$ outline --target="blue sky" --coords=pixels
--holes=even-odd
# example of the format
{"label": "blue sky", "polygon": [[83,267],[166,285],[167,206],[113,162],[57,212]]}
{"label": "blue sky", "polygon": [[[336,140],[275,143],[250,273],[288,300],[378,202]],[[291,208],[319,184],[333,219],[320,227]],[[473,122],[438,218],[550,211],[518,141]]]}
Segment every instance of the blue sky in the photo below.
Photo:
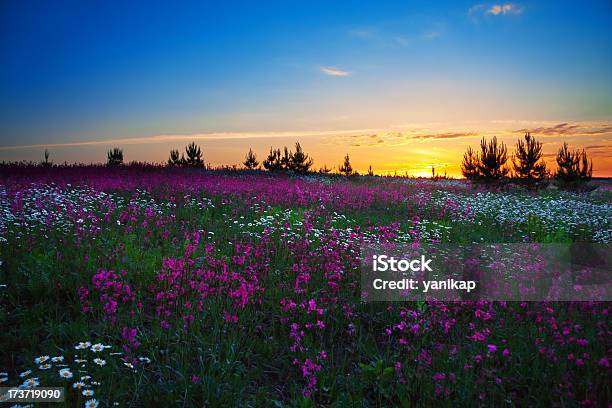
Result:
{"label": "blue sky", "polygon": [[[2,2],[0,16],[0,146],[30,145],[152,137],[156,135],[185,135],[215,132],[300,132],[383,129],[427,123],[443,123],[457,130],[464,121],[481,121],[477,131],[485,131],[490,121],[609,121],[612,117],[612,10],[610,1],[576,2],[384,2],[197,2],[177,5],[142,2],[23,2]],[[11,150],[1,157],[25,158],[27,151]]]}

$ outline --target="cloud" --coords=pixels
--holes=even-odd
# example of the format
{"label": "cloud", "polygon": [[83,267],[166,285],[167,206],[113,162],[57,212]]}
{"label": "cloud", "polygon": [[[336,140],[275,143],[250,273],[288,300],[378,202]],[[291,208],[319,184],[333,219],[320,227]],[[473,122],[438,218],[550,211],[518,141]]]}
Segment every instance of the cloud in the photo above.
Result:
{"label": "cloud", "polygon": [[612,123],[588,124],[572,124],[565,122],[550,126],[542,126],[534,128],[525,128],[514,131],[517,133],[522,133],[529,132],[535,135],[546,136],[557,136],[561,135],[572,136],[576,136],[599,135],[612,133]]}
{"label": "cloud", "polygon": [[323,137],[340,136],[350,134],[360,134],[366,132],[376,132],[380,129],[365,128],[367,129],[341,130],[303,131],[260,132],[227,132],[205,133],[181,134],[165,134],[141,137],[123,138],[116,138],[100,140],[78,141],[73,142],[57,143],[0,146],[0,151],[5,151],[40,148],[58,148],[71,147],[94,146],[133,145],[173,142],[204,141],[242,139],[273,138],[300,137],[314,137],[319,136]]}
{"label": "cloud", "polygon": [[366,133],[356,134],[332,135],[329,140],[332,144],[341,145],[347,145],[355,147],[392,146],[398,146],[413,143],[421,143],[425,141],[442,140],[476,137],[479,133],[470,132],[434,133],[419,133],[419,131],[393,132],[386,132],[381,132]]}
{"label": "cloud", "polygon": [[321,67],[320,70],[323,73],[327,75],[332,76],[340,77],[349,76],[351,73],[348,71],[333,67]]}
{"label": "cloud", "polygon": [[422,140],[441,139],[454,139],[461,138],[478,136],[478,134],[473,132],[460,132],[458,133],[451,133],[431,134],[419,135],[412,138]]}
{"label": "cloud", "polygon": [[475,16],[481,14],[497,16],[504,15],[517,15],[523,13],[523,7],[518,5],[515,3],[501,3],[499,4],[490,4],[492,5],[478,4],[473,6],[469,8],[468,13],[471,16]]}
{"label": "cloud", "polygon": [[514,4],[510,3],[503,4],[496,4],[491,6],[486,12],[489,14],[497,15],[514,14],[519,14],[522,12],[522,8]]}

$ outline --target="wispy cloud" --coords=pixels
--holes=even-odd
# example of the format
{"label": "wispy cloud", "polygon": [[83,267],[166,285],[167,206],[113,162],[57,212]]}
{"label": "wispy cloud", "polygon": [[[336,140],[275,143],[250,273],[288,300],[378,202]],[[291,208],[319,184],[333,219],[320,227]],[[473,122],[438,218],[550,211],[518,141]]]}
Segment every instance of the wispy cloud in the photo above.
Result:
{"label": "wispy cloud", "polygon": [[328,139],[331,144],[347,145],[355,147],[392,146],[398,146],[415,143],[420,143],[427,141],[455,139],[476,137],[480,134],[473,132],[458,132],[436,133],[423,133],[414,130],[403,132],[390,132],[386,131],[357,134],[333,135]]}
{"label": "wispy cloud", "polygon": [[504,4],[496,4],[491,6],[487,11],[488,14],[498,15],[513,14],[518,14],[522,13],[522,8],[512,3],[506,3]]}
{"label": "wispy cloud", "polygon": [[352,73],[351,72],[334,67],[329,67],[325,66],[320,68],[320,71],[326,75],[330,76],[343,77],[348,76]]}
{"label": "wispy cloud", "polygon": [[360,134],[367,132],[377,132],[381,129],[364,128],[366,129],[340,130],[303,131],[261,132],[229,132],[207,133],[181,134],[165,134],[149,136],[128,138],[116,138],[100,140],[82,141],[59,143],[0,146],[0,151],[5,151],[40,148],[54,148],[96,146],[131,145],[149,144],[173,142],[202,141],[244,139],[300,137],[333,136],[338,136]]}
{"label": "wispy cloud", "polygon": [[548,126],[542,126],[531,128],[525,128],[514,131],[518,133],[530,132],[535,135],[546,136],[558,136],[562,135],[569,136],[578,136],[612,134],[612,124],[608,123],[592,124],[582,124],[576,123],[572,124],[566,122]]}
{"label": "wispy cloud", "polygon": [[468,14],[473,17],[481,14],[488,15],[496,16],[505,15],[517,15],[523,13],[523,7],[515,3],[502,3],[498,4],[478,4],[473,6],[468,9]]}

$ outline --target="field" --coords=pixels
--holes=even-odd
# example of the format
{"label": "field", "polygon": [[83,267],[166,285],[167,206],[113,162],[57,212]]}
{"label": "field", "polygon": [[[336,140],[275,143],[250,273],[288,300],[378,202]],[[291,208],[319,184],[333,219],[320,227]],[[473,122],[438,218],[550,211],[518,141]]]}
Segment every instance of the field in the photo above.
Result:
{"label": "field", "polygon": [[0,373],[1,386],[64,386],[67,391],[66,406],[274,406],[278,407],[479,406],[607,406],[612,400],[610,361],[612,351],[609,302],[362,302],[360,294],[359,250],[364,243],[402,242],[411,244],[540,242],[547,243],[595,242],[605,244],[611,240],[612,193],[605,182],[592,192],[580,193],[548,189],[537,191],[475,187],[465,181],[367,177],[269,175],[264,172],[220,172],[152,167],[11,167],[0,170]]}

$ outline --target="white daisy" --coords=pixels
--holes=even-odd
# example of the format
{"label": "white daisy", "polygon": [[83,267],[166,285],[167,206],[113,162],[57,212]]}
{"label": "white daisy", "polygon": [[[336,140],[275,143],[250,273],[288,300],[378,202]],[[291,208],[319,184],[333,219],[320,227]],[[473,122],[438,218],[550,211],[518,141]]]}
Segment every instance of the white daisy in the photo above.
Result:
{"label": "white daisy", "polygon": [[19,377],[22,378],[26,377],[27,376],[33,372],[30,370],[26,370],[28,371],[25,371],[19,374]]}
{"label": "white daisy", "polygon": [[85,402],[85,408],[97,408],[99,404],[99,402],[95,399],[90,399]]}
{"label": "white daisy", "polygon": [[101,343],[97,343],[93,345],[92,345],[90,349],[91,351],[95,352],[99,352],[103,351],[105,347]]}
{"label": "white daisy", "polygon": [[92,378],[90,377],[92,376],[87,375],[85,376],[83,376],[79,379],[82,381],[86,381]]}
{"label": "white daisy", "polygon": [[65,359],[64,358],[63,356],[55,356],[57,357],[53,357],[52,356],[51,361],[55,363],[61,362]]}
{"label": "white daisy", "polygon": [[86,389],[82,391],[82,395],[88,397],[90,397],[94,395],[94,391],[90,389]]}
{"label": "white daisy", "polygon": [[81,389],[81,388],[86,386],[86,384],[82,381],[76,381],[78,382],[73,383],[72,387],[75,389]]}
{"label": "white daisy", "polygon": [[47,355],[43,356],[42,356],[35,359],[34,362],[37,364],[41,364],[49,360],[49,356]]}
{"label": "white daisy", "polygon": [[62,368],[59,372],[60,377],[64,378],[65,379],[69,379],[73,377],[73,375],[71,371],[67,368],[63,369]]}
{"label": "white daisy", "polygon": [[31,388],[36,387],[40,384],[38,380],[38,378],[32,378],[24,381],[22,385],[27,388]]}
{"label": "white daisy", "polygon": [[39,369],[43,370],[47,370],[47,369],[51,368],[51,364],[45,363],[47,364],[43,364],[39,365]]}
{"label": "white daisy", "polygon": [[77,350],[89,348],[91,345],[91,343],[89,342],[79,342],[79,343],[76,347],[75,345],[75,349],[79,349]]}
{"label": "white daisy", "polygon": [[93,359],[94,363],[100,366],[102,366],[106,365],[106,361],[104,359],[98,358]]}

